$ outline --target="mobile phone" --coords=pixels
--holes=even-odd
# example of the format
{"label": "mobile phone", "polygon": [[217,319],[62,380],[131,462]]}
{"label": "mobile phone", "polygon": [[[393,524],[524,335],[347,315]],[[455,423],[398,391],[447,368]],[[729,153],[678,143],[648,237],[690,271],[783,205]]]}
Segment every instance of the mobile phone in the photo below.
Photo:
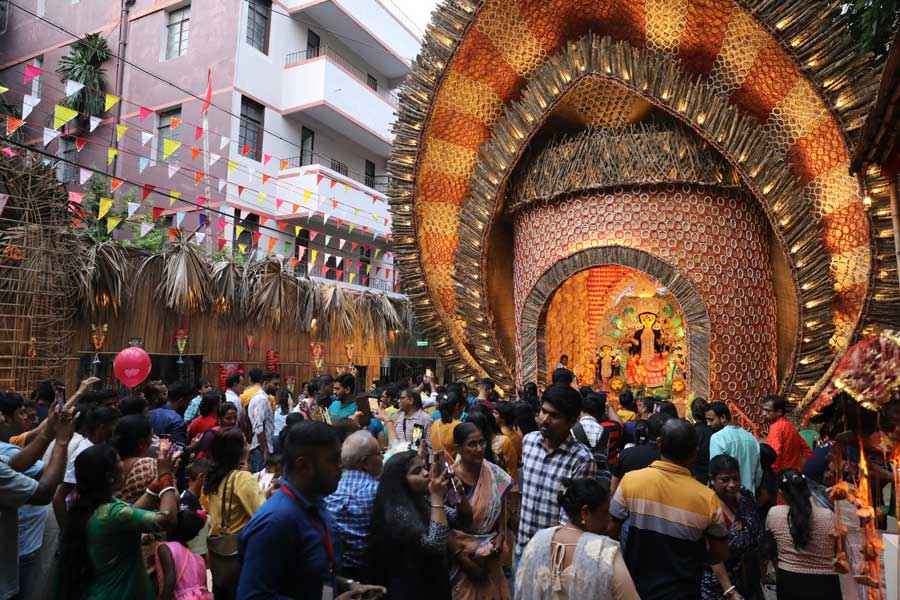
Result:
{"label": "mobile phone", "polygon": [[54,386],[54,403],[61,405],[65,404],[66,398],[65,387],[61,385]]}
{"label": "mobile phone", "polygon": [[442,475],[447,469],[448,465],[445,457],[442,452],[440,453],[436,453],[434,459],[435,462],[437,475]]}
{"label": "mobile phone", "polygon": [[368,400],[369,408],[370,412],[374,414],[378,413],[380,408],[379,403],[377,398],[373,397],[369,397]]}
{"label": "mobile phone", "polygon": [[424,437],[424,427],[420,424],[415,424],[413,428],[412,439],[412,446],[418,447]]}

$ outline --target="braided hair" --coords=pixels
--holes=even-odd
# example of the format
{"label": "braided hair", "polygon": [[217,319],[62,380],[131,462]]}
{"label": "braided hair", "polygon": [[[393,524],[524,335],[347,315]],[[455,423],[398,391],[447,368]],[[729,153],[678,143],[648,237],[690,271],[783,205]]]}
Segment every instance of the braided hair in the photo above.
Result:
{"label": "braided hair", "polygon": [[792,539],[796,548],[801,549],[806,547],[810,541],[812,510],[811,495],[806,478],[803,474],[793,470],[786,470],[781,474],[779,489],[789,506],[788,517],[788,522]]}

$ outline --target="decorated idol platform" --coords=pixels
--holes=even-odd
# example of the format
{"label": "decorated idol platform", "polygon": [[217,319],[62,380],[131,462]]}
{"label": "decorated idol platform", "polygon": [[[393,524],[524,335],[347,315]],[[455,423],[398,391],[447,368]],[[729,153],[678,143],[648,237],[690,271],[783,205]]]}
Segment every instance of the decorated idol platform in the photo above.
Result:
{"label": "decorated idol platform", "polygon": [[843,26],[806,1],[450,0],[437,9],[413,73],[403,90],[391,167],[395,249],[404,284],[422,328],[458,379],[490,377],[511,394],[529,381],[545,385],[563,354],[581,383],[608,390],[663,394],[683,403],[696,396],[726,401],[744,425],[755,430],[762,422],[760,400],[766,393],[782,393],[804,414],[821,393],[842,353],[867,330],[900,325],[900,307],[887,186],[877,168],[851,175],[851,154],[877,90],[877,73],[865,57],[858,57]]}

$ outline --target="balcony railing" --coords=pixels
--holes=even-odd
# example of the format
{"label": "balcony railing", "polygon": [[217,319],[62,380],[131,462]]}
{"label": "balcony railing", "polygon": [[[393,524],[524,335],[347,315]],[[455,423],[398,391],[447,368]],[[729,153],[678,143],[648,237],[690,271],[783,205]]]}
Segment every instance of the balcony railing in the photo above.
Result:
{"label": "balcony railing", "polygon": [[287,158],[287,168],[298,168],[314,164],[328,165],[332,169],[361,183],[385,195],[388,190],[388,175],[364,175],[362,181],[360,179],[360,173],[348,169],[346,173],[334,168],[333,159],[314,153]]}
{"label": "balcony railing", "polygon": [[369,83],[369,74],[364,72],[355,66],[338,52],[326,45],[319,46],[302,51],[289,52],[285,58],[285,68],[301,64],[307,61],[324,56],[344,69],[356,80],[394,108],[399,106],[399,98],[396,92],[389,90],[373,88]]}

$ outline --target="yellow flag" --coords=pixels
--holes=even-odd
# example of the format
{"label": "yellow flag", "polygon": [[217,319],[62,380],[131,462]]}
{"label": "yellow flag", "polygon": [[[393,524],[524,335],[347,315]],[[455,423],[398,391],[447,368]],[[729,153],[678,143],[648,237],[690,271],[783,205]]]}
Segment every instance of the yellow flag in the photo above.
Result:
{"label": "yellow flag", "polygon": [[107,219],[107,234],[111,233],[118,225],[123,219],[120,217],[109,216]]}
{"label": "yellow flag", "polygon": [[116,127],[116,137],[119,142],[128,130],[128,126],[123,124],[117,124]]}
{"label": "yellow flag", "polygon": [[9,89],[9,88],[2,86],[0,86],[0,94],[3,94],[10,90]]}
{"label": "yellow flag", "polygon": [[108,111],[119,102],[119,97],[112,94],[107,93],[105,96],[104,111]]}
{"label": "yellow flag", "polygon": [[233,161],[229,160],[227,163],[227,171],[229,174],[237,168],[237,164]]}
{"label": "yellow flag", "polygon": [[257,195],[257,199],[260,204],[264,204],[266,199],[266,195],[264,191],[259,191]]}
{"label": "yellow flag", "polygon": [[163,158],[164,160],[168,159],[171,155],[181,147],[181,142],[175,140],[169,139],[163,139]]}
{"label": "yellow flag", "polygon": [[170,207],[174,205],[176,201],[181,199],[182,195],[182,192],[180,192],[172,190],[169,194],[170,198]]}
{"label": "yellow flag", "polygon": [[103,219],[107,214],[111,208],[113,203],[113,199],[109,198],[102,198],[102,196],[99,200],[99,204],[98,219]]}
{"label": "yellow flag", "polygon": [[242,226],[238,225],[235,229],[235,237],[239,239],[241,235],[244,231],[246,229]]}
{"label": "yellow flag", "polygon": [[351,271],[349,274],[349,282],[352,284],[354,281],[356,274],[355,272]]}
{"label": "yellow flag", "polygon": [[311,263],[315,265],[316,261],[318,254],[318,250],[312,250],[311,255]]}
{"label": "yellow flag", "polygon": [[59,104],[54,106],[54,123],[53,128],[58,129],[70,121],[78,115],[77,111]]}
{"label": "yellow flag", "polygon": [[239,243],[238,245],[240,253],[243,254],[245,254],[247,250],[247,245],[242,243]]}
{"label": "yellow flag", "polygon": [[308,205],[308,204],[313,192],[310,190],[305,190],[304,192],[303,201],[304,205]]}
{"label": "yellow flag", "polygon": [[295,237],[298,237],[300,232],[301,230],[302,232],[302,226],[295,226],[294,229]]}
{"label": "yellow flag", "polygon": [[113,148],[108,148],[108,159],[107,161],[108,165],[111,164],[118,154],[118,150]]}

